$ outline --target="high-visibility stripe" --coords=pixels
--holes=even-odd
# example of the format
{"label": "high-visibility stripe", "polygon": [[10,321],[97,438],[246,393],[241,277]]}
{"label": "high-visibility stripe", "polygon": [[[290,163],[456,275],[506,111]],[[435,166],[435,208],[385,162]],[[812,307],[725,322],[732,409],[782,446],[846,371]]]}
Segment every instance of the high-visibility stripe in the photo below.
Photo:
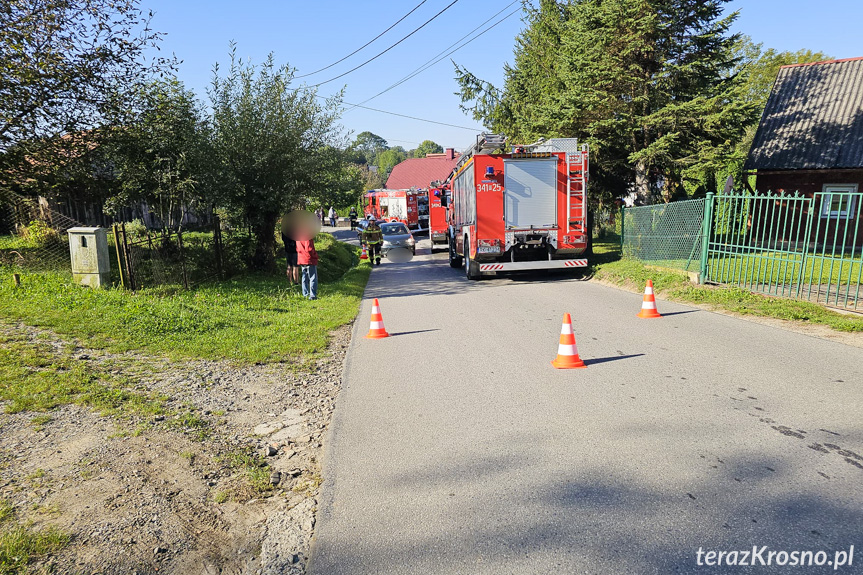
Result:
{"label": "high-visibility stripe", "polygon": [[573,260],[547,260],[516,262],[488,263],[479,263],[479,269],[481,272],[502,271],[530,270],[587,267],[588,263],[587,259],[575,259]]}
{"label": "high-visibility stripe", "polygon": [[374,322],[370,322],[370,329],[384,329],[384,325],[382,321],[372,321]]}
{"label": "high-visibility stripe", "polygon": [[558,355],[569,356],[574,356],[578,355],[577,347],[574,343],[569,345],[559,344]]}
{"label": "high-visibility stripe", "polygon": [[642,307],[642,309],[657,309],[655,301],[651,302],[652,301],[644,301]]}
{"label": "high-visibility stripe", "polygon": [[653,295],[654,293],[653,287],[651,286],[647,286],[645,289],[645,295]]}

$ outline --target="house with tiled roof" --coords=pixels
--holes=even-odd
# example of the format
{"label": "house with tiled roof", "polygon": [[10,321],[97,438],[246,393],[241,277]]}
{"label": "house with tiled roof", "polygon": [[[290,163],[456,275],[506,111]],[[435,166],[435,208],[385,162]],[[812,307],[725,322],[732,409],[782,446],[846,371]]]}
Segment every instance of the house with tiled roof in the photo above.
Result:
{"label": "house with tiled roof", "polygon": [[429,154],[423,158],[410,158],[396,165],[392,170],[386,183],[386,188],[393,190],[404,190],[411,189],[428,190],[430,183],[436,180],[444,180],[450,175],[458,160],[459,154],[449,147],[443,153],[435,154]]}
{"label": "house with tiled roof", "polygon": [[744,167],[745,173],[756,178],[755,189],[760,193],[799,194],[814,198],[812,208],[819,241],[824,237],[843,236],[847,242],[863,243],[863,226],[852,225],[861,217],[861,196],[863,192],[863,57],[783,66],[773,86]]}

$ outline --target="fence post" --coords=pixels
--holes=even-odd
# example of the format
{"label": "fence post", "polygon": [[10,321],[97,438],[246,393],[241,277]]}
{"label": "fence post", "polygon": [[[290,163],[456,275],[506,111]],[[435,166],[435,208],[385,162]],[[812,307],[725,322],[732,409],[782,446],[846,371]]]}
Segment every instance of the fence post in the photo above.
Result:
{"label": "fence post", "polygon": [[123,270],[123,262],[121,256],[121,250],[117,224],[115,222],[112,227],[117,257],[118,270],[120,278],[121,286],[124,290],[126,288]]}
{"label": "fence post", "polygon": [[121,225],[124,258],[126,267],[128,284],[131,291],[136,291],[136,287],[134,279],[133,266],[128,246],[127,236],[125,228],[125,224],[124,221]]}
{"label": "fence post", "polygon": [[624,255],[625,233],[625,208],[626,206],[622,204],[620,207],[620,215],[619,213],[621,229],[620,234],[620,256],[622,259]]}
{"label": "fence post", "polygon": [[714,193],[708,192],[705,199],[704,218],[702,225],[702,236],[701,257],[699,279],[699,284],[704,284],[707,279],[709,251],[710,236],[712,231],[713,215]]}
{"label": "fence post", "polygon": [[185,255],[181,232],[178,228],[177,234],[179,250],[180,260],[181,264],[182,276],[185,289],[189,290],[189,285],[185,262]]}

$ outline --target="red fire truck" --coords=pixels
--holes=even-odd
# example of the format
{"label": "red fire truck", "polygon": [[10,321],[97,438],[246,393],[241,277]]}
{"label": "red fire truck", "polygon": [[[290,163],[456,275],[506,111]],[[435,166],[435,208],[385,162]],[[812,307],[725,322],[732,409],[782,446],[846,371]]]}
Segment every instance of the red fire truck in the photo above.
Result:
{"label": "red fire truck", "polygon": [[413,229],[421,228],[419,209],[422,193],[416,190],[382,190],[371,190],[365,193],[363,207],[365,216],[373,215],[376,219],[384,221],[401,222]]}
{"label": "red fire truck", "polygon": [[588,147],[568,138],[543,139],[533,145],[506,147],[506,136],[495,134],[481,134],[474,146],[463,155],[448,179],[451,190],[451,200],[447,202],[449,261],[454,268],[464,265],[468,279],[478,279],[481,274],[521,270],[581,268],[588,266],[587,256],[589,237],[586,191],[588,174]]}
{"label": "red fire truck", "polygon": [[431,250],[434,251],[436,247],[446,247],[448,243],[447,239],[448,235],[448,225],[446,203],[446,198],[449,191],[449,186],[439,182],[433,182],[428,193],[428,214],[429,218],[428,222],[429,236],[431,243]]}

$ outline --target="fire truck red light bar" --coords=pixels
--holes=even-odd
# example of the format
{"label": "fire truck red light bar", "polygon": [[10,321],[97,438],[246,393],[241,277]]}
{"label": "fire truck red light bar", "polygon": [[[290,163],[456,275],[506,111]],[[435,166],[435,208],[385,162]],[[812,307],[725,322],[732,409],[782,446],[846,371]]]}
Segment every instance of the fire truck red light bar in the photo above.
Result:
{"label": "fire truck red light bar", "polygon": [[587,267],[588,264],[587,259],[574,259],[572,260],[550,260],[522,262],[490,263],[483,263],[479,264],[479,272],[511,271],[540,269],[555,269],[570,268]]}

